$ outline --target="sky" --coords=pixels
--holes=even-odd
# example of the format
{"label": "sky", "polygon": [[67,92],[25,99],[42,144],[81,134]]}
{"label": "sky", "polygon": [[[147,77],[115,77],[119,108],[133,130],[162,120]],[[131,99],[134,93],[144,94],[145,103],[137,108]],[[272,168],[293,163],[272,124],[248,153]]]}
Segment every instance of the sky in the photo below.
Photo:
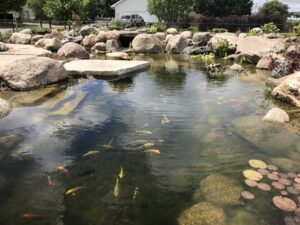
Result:
{"label": "sky", "polygon": [[[300,0],[280,0],[283,2],[289,5],[290,9],[288,9],[292,12],[300,12]],[[257,11],[258,8],[268,0],[253,0],[254,4],[254,11]]]}

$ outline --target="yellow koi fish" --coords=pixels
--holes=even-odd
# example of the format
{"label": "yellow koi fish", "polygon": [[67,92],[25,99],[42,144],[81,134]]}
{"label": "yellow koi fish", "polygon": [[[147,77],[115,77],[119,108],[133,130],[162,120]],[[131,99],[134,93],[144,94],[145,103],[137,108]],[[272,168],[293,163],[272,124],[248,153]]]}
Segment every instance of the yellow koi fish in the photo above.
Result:
{"label": "yellow koi fish", "polygon": [[156,149],[147,149],[149,150],[144,150],[145,153],[155,154],[156,155],[160,155],[160,150]]}
{"label": "yellow koi fish", "polygon": [[90,151],[86,153],[82,156],[85,157],[97,154],[100,152],[98,151]]}
{"label": "yellow koi fish", "polygon": [[139,187],[135,187],[132,200],[133,200],[134,203],[136,199],[139,192]]}
{"label": "yellow koi fish", "polygon": [[112,146],[113,139],[112,139],[108,142],[109,143],[101,146],[108,149],[110,149],[114,148]]}
{"label": "yellow koi fish", "polygon": [[135,132],[147,135],[152,135],[153,133],[154,132],[143,130],[141,131],[137,131]]}
{"label": "yellow koi fish", "polygon": [[118,197],[119,193],[119,180],[117,177],[116,182],[114,189],[114,192],[113,193],[116,198]]}
{"label": "yellow koi fish", "polygon": [[65,195],[74,194],[78,191],[84,187],[82,186],[78,187],[77,187],[67,190],[65,193]]}
{"label": "yellow koi fish", "polygon": [[125,173],[122,166],[121,167],[120,172],[118,176],[119,176],[120,179],[123,179],[125,177]]}
{"label": "yellow koi fish", "polygon": [[144,148],[151,147],[155,146],[155,143],[148,142],[144,144],[139,147],[140,149]]}

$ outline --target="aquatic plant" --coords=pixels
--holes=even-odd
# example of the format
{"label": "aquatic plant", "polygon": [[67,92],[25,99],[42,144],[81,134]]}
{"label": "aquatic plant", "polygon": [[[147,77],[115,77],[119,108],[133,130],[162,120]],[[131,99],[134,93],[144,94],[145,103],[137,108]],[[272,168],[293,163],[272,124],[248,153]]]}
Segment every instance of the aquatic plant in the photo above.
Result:
{"label": "aquatic plant", "polygon": [[215,59],[215,55],[212,53],[203,53],[205,54],[200,54],[191,56],[191,58],[195,59],[199,59],[209,61],[211,61]]}

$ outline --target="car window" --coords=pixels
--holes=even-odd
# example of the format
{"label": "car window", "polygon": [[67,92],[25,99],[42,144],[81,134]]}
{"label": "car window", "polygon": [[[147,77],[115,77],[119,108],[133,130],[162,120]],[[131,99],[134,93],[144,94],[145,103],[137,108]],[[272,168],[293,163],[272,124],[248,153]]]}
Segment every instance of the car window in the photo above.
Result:
{"label": "car window", "polygon": [[126,15],[124,16],[122,16],[121,19],[130,19],[130,16]]}

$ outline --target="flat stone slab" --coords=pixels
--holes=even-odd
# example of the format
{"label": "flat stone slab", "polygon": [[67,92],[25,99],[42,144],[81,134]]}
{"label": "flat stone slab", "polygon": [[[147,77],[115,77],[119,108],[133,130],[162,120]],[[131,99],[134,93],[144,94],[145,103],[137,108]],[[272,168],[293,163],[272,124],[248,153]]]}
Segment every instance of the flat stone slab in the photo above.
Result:
{"label": "flat stone slab", "polygon": [[1,52],[0,55],[24,55],[37,56],[41,56],[48,53],[52,53],[44,49],[40,48],[38,48],[32,45],[14,44],[5,44],[9,49],[9,50],[5,52]]}
{"label": "flat stone slab", "polygon": [[148,68],[150,65],[150,63],[146,61],[132,61],[112,60],[77,60],[64,64],[64,66],[67,71],[69,75],[84,75],[105,76],[110,77],[121,76],[134,72]]}

